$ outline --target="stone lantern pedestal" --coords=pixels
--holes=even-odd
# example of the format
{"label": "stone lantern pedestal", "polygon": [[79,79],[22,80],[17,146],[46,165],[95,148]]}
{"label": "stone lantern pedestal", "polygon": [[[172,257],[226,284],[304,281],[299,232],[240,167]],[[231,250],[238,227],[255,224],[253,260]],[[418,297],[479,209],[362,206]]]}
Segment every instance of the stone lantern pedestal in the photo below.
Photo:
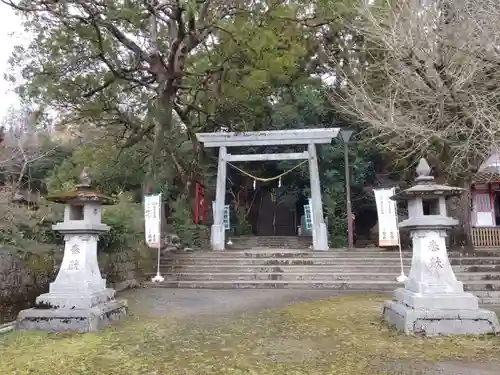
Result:
{"label": "stone lantern pedestal", "polygon": [[396,289],[394,300],[384,302],[383,318],[391,325],[408,334],[443,335],[496,333],[500,331],[500,327],[496,314],[490,310],[479,309],[477,297],[464,291],[462,282],[457,280],[448,258],[445,240],[449,229],[458,224],[457,220],[447,216],[446,207],[446,198],[460,195],[464,189],[436,184],[425,159],[421,159],[417,169],[416,185],[395,195],[391,199],[408,201],[408,219],[401,222],[400,228],[409,228],[413,246],[413,254],[410,272],[404,288]]}
{"label": "stone lantern pedestal", "polygon": [[115,290],[106,287],[106,280],[101,277],[97,257],[97,244],[99,235],[109,231],[109,227],[101,222],[101,205],[114,204],[111,199],[93,191],[90,187],[90,180],[84,169],[82,173],[80,184],[74,192],[48,197],[51,201],[65,204],[64,221],[54,225],[53,229],[64,235],[65,246],[63,260],[58,274],[54,282],[50,284],[49,292],[37,297],[35,307],[20,312],[17,319],[17,328],[23,330],[63,331],[82,332],[95,331],[126,315],[127,311],[127,303],[123,300],[115,300]]}

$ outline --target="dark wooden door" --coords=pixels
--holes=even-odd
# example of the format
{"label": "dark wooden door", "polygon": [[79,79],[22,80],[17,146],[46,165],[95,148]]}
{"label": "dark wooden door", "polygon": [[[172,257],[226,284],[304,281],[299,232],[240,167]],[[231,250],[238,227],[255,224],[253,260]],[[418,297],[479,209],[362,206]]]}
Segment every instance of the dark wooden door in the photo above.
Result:
{"label": "dark wooden door", "polygon": [[272,190],[263,190],[259,211],[259,215],[257,231],[257,235],[262,236],[296,236],[296,215],[295,208],[279,202],[276,196],[276,191]]}
{"label": "dark wooden door", "polygon": [[257,233],[258,236],[273,236],[274,234],[273,221],[274,217],[274,208],[275,206],[271,196],[270,191],[266,189],[267,190],[262,190],[261,199],[259,210]]}

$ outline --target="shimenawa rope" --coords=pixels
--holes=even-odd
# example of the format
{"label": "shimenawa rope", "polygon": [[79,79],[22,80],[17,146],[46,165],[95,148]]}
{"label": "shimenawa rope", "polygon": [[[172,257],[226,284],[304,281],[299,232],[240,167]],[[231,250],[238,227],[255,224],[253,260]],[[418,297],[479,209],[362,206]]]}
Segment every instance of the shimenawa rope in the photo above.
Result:
{"label": "shimenawa rope", "polygon": [[274,177],[266,178],[257,177],[245,171],[240,168],[229,162],[226,163],[245,175],[254,179],[255,180],[263,182],[267,182],[279,179],[289,173],[306,163],[309,160],[305,160],[300,163],[286,171]]}

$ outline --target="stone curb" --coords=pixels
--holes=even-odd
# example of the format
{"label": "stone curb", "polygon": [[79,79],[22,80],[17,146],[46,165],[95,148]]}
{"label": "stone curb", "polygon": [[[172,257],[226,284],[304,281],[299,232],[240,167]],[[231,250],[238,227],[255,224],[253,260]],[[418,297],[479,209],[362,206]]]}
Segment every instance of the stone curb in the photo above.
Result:
{"label": "stone curb", "polygon": [[0,335],[5,334],[11,332],[15,329],[16,325],[16,322],[14,321],[6,323],[0,325]]}

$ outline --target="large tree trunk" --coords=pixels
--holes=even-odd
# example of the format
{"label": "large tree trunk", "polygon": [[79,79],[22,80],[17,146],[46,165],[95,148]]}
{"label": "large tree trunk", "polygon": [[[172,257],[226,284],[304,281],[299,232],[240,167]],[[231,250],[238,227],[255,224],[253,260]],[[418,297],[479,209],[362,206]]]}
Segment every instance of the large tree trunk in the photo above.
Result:
{"label": "large tree trunk", "polygon": [[471,185],[470,180],[464,180],[461,184],[464,191],[462,195],[458,198],[451,200],[449,207],[450,207],[450,211],[449,215],[455,217],[459,220],[459,226],[452,231],[453,235],[451,239],[450,246],[458,246],[465,251],[473,249],[471,221],[471,196],[470,187]]}
{"label": "large tree trunk", "polygon": [[465,190],[461,198],[461,203],[459,220],[464,232],[464,249],[472,249],[473,247],[472,237],[471,214],[471,198],[471,183],[469,179],[463,182],[463,187]]}
{"label": "large tree trunk", "polygon": [[[173,104],[174,94],[167,88],[160,96],[157,106],[158,110],[157,122],[155,123],[153,145],[151,155],[145,186],[145,193],[149,194],[154,193],[156,183],[157,183],[158,170],[162,154],[162,151],[165,146],[165,131],[172,128],[173,116]],[[176,159],[174,153],[167,148],[167,150],[178,173],[183,173],[183,169]]]}

